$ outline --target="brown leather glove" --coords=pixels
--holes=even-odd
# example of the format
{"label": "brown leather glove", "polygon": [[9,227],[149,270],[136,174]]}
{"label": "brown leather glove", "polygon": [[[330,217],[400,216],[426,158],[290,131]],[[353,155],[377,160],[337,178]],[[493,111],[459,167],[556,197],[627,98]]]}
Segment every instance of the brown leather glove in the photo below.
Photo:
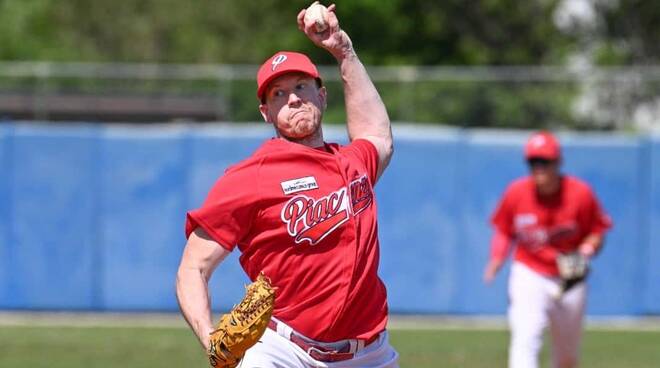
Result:
{"label": "brown leather glove", "polygon": [[246,286],[246,293],[242,301],[228,313],[222,316],[215,331],[211,333],[208,352],[209,362],[212,367],[231,368],[236,367],[248,349],[258,342],[265,331],[272,314],[275,298],[275,288],[271,286],[269,279],[261,273],[256,281]]}

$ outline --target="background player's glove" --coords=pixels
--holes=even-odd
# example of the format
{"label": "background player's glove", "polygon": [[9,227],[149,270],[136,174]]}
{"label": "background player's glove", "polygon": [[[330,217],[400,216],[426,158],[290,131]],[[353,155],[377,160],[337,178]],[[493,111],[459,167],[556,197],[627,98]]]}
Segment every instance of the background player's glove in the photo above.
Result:
{"label": "background player's glove", "polygon": [[275,288],[271,286],[270,280],[261,273],[256,281],[246,286],[246,294],[241,302],[228,313],[222,316],[215,331],[211,334],[208,355],[211,366],[215,367],[228,368],[236,367],[246,351],[258,341],[264,333],[272,314],[275,297]]}
{"label": "background player's glove", "polygon": [[574,252],[570,253],[557,255],[556,260],[559,273],[562,280],[562,288],[561,293],[562,293],[568,290],[572,287],[585,279],[589,270],[588,260],[585,256],[578,252]]}

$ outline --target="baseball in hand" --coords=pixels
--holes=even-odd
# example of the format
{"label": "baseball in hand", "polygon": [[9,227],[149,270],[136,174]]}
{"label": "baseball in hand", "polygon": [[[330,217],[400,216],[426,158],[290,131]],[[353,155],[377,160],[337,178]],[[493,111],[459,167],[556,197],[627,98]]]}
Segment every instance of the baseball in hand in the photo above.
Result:
{"label": "baseball in hand", "polygon": [[306,25],[309,24],[314,23],[317,34],[325,31],[328,27],[328,9],[317,1],[314,1],[306,10],[304,18],[304,22]]}

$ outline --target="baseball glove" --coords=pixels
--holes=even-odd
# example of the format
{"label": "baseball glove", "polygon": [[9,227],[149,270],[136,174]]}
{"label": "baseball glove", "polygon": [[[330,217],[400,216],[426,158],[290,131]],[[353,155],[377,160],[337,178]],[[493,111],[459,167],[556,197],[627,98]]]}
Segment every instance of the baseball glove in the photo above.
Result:
{"label": "baseball glove", "polygon": [[271,286],[269,279],[261,273],[256,281],[246,286],[246,294],[240,303],[234,306],[230,312],[222,316],[215,330],[211,333],[208,352],[209,362],[212,367],[229,368],[236,367],[248,349],[258,342],[265,331],[273,311],[275,296],[275,288]]}
{"label": "baseball glove", "polygon": [[571,253],[561,254],[557,255],[556,261],[559,273],[562,280],[562,293],[568,290],[586,278],[589,271],[589,267],[587,258],[579,252],[573,252]]}

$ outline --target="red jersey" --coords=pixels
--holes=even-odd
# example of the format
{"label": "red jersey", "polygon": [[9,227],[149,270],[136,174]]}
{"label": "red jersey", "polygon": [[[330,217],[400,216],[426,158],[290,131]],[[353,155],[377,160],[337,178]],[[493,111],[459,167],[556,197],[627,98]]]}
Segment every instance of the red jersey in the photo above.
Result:
{"label": "red jersey", "polygon": [[517,244],[514,259],[525,264],[539,273],[550,276],[558,275],[555,257],[558,252],[576,251],[583,240],[590,234],[601,234],[611,227],[611,220],[603,210],[588,184],[574,177],[562,175],[560,189],[557,194],[543,198],[537,194],[535,183],[530,176],[516,180],[508,187],[493,215],[492,222],[498,230],[512,239]]}
{"label": "red jersey", "polygon": [[201,208],[187,213],[186,236],[199,226],[224,248],[232,251],[236,245],[241,252],[240,263],[247,274],[253,281],[262,270],[277,288],[274,316],[299,332],[315,340],[328,342],[351,338],[367,339],[384,330],[387,322],[386,289],[377,274],[379,259],[379,245],[377,235],[377,211],[373,190],[378,168],[378,152],[369,140],[358,139],[347,145],[325,144],[324,151],[276,138],[267,141],[249,158],[230,168],[215,184]]}

